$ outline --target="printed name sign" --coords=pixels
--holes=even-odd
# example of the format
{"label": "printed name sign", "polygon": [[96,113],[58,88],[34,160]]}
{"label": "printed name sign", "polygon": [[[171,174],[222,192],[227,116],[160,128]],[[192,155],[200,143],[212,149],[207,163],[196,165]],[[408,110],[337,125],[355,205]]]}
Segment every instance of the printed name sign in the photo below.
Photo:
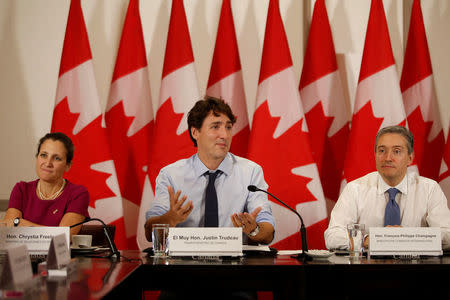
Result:
{"label": "printed name sign", "polygon": [[6,251],[6,261],[1,276],[0,285],[2,289],[14,289],[19,288],[23,286],[32,279],[32,271],[30,258],[27,249],[28,248],[24,245],[7,248]]}
{"label": "printed name sign", "polygon": [[170,256],[242,256],[242,229],[235,227],[203,228],[205,227],[195,228],[184,228],[173,227],[169,228],[168,247]]}
{"label": "printed name sign", "polygon": [[60,234],[53,237],[51,241],[47,259],[47,269],[61,269],[65,267],[69,264],[70,260],[70,255],[69,248],[67,243],[65,234]]}
{"label": "printed name sign", "polygon": [[436,227],[373,227],[369,229],[369,255],[420,255],[437,256],[442,255],[441,233],[440,228]]}
{"label": "printed name sign", "polygon": [[3,251],[10,247],[26,245],[30,254],[47,254],[48,252],[51,240],[55,235],[64,234],[68,245],[70,243],[69,238],[69,227],[20,227],[0,227],[0,251]]}

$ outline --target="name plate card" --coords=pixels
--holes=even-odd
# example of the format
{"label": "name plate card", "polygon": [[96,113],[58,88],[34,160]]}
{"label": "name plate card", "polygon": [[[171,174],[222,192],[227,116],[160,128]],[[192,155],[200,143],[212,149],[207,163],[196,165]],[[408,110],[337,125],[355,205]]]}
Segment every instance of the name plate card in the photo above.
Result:
{"label": "name plate card", "polygon": [[65,235],[67,246],[70,242],[69,240],[70,232],[69,227],[20,227],[0,227],[0,251],[8,248],[22,245],[26,245],[30,254],[47,254],[49,250],[51,239],[55,236],[61,234]]}
{"label": "name plate card", "polygon": [[369,229],[369,255],[418,255],[437,256],[442,255],[441,229],[437,227],[373,227]]}
{"label": "name plate card", "polygon": [[197,228],[185,227],[171,227],[169,230],[168,242],[169,256],[242,256],[242,229],[235,227],[220,227],[216,228],[202,227]]}
{"label": "name plate card", "polygon": [[66,239],[65,234],[60,234],[53,237],[51,241],[47,259],[47,269],[61,269],[65,267],[69,264],[70,260],[70,254],[68,245]]}
{"label": "name plate card", "polygon": [[13,247],[6,249],[6,258],[5,265],[2,272],[1,277],[0,285],[2,289],[20,289],[24,287],[33,277],[31,263],[27,248],[24,244],[19,246]]}

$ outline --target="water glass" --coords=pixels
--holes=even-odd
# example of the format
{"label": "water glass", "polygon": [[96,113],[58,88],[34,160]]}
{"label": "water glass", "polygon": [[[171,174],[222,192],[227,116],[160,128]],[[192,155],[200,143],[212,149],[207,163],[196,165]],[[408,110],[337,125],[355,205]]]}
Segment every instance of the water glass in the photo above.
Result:
{"label": "water glass", "polygon": [[158,256],[158,257],[166,255],[168,251],[168,247],[167,243],[169,230],[169,224],[153,224],[152,227],[152,237],[154,256]]}
{"label": "water glass", "polygon": [[365,225],[363,224],[348,224],[347,227],[347,231],[349,238],[349,248],[348,246],[350,257],[361,257],[362,255],[364,245]]}

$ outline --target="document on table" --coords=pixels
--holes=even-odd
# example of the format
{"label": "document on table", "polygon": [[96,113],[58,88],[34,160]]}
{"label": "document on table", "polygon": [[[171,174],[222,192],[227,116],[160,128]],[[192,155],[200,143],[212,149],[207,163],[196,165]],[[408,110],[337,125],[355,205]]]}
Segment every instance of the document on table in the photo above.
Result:
{"label": "document on table", "polygon": [[243,251],[264,251],[269,252],[271,251],[269,247],[270,246],[264,245],[243,245]]}
{"label": "document on table", "polygon": [[[271,251],[268,245],[243,245],[243,251],[256,251],[269,252]],[[292,255],[301,254],[302,252],[302,250],[278,250],[277,253],[279,255]]]}
{"label": "document on table", "polygon": [[294,255],[301,254],[302,252],[302,250],[279,250],[277,254],[280,255]]}

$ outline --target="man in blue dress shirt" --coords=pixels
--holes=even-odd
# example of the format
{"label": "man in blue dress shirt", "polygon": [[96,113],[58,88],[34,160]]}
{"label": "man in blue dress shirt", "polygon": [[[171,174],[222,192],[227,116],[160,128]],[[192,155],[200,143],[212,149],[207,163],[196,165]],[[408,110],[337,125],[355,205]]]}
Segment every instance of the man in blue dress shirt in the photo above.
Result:
{"label": "man in blue dress shirt", "polygon": [[209,97],[205,99],[198,101],[190,111],[188,115],[188,125],[190,136],[197,149],[197,153],[189,158],[180,160],[161,169],[156,181],[155,198],[146,215],[147,220],[145,226],[147,239],[151,242],[151,230],[152,224],[168,224],[172,227],[202,227],[209,224],[205,219],[205,206],[206,190],[211,173],[217,172],[214,184],[217,197],[217,209],[216,224],[220,227],[242,227],[243,232],[254,242],[268,244],[273,240],[274,232],[274,219],[272,215],[270,204],[265,193],[252,193],[247,190],[247,185],[253,185],[266,190],[268,186],[264,179],[262,168],[257,164],[247,159],[236,156],[229,152],[232,139],[232,129],[236,119],[229,105],[220,99]]}

